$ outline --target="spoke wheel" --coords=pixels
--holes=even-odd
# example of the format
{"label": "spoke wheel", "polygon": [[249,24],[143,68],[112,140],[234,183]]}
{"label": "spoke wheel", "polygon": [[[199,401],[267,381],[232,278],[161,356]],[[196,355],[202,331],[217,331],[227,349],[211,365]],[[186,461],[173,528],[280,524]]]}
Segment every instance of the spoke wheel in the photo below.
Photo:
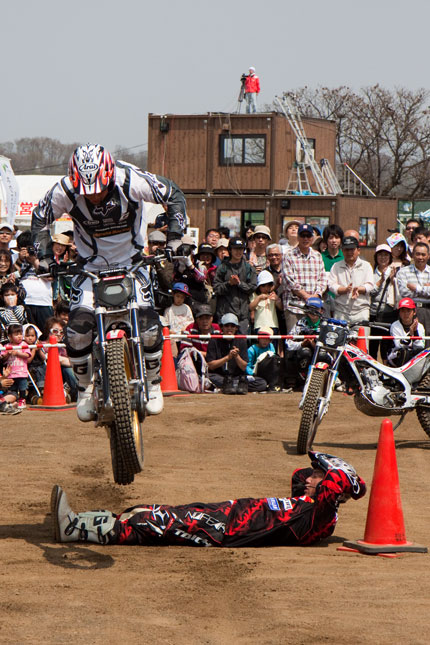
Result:
{"label": "spoke wheel", "polygon": [[318,414],[321,397],[323,394],[327,377],[327,372],[319,370],[313,370],[307,391],[303,407],[301,420],[297,442],[297,454],[305,454],[311,449],[319,423]]}
{"label": "spoke wheel", "polygon": [[114,421],[110,429],[110,440],[113,468],[115,481],[120,484],[131,483],[133,475],[142,471],[144,456],[142,427],[137,410],[132,410],[129,382],[134,376],[132,363],[125,338],[110,340],[106,347],[106,364],[114,413]]}

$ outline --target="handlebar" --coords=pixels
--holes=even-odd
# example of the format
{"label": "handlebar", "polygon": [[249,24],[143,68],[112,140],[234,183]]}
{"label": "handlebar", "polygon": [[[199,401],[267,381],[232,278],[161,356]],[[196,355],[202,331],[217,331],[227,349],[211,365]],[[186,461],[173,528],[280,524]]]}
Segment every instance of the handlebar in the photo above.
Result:
{"label": "handlebar", "polygon": [[166,250],[162,254],[142,256],[136,263],[130,266],[116,265],[108,265],[106,269],[97,269],[90,271],[83,268],[85,264],[90,258],[84,258],[79,262],[59,264],[52,263],[49,268],[49,272],[38,274],[39,278],[54,278],[60,276],[70,276],[83,275],[90,278],[95,281],[100,281],[99,274],[104,273],[118,271],[118,272],[125,271],[133,276],[140,267],[145,266],[154,266],[159,263],[166,261],[171,262],[174,260],[186,259],[183,255],[174,256]]}

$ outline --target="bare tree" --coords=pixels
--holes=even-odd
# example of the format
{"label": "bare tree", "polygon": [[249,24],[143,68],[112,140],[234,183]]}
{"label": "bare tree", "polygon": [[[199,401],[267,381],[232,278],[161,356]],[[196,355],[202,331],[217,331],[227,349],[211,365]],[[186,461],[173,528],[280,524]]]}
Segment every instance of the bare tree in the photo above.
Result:
{"label": "bare tree", "polygon": [[[45,137],[20,138],[12,142],[5,142],[0,144],[0,154],[10,158],[15,174],[50,174],[61,175],[67,173],[69,159],[73,151],[80,143],[63,144],[58,140]],[[114,154],[115,158],[130,162],[142,169],[146,169],[147,159],[147,149],[139,147],[131,150],[117,147]]]}
{"label": "bare tree", "polygon": [[428,196],[430,188],[429,164],[430,152],[430,112],[428,106],[429,92],[423,89],[414,91],[399,87],[391,91],[377,85],[362,88],[357,92],[346,86],[334,88],[320,87],[316,89],[305,87],[288,92],[294,99],[302,116],[323,118],[335,120],[337,124],[336,152],[338,164],[348,163],[372,189],[377,195],[413,198]]}

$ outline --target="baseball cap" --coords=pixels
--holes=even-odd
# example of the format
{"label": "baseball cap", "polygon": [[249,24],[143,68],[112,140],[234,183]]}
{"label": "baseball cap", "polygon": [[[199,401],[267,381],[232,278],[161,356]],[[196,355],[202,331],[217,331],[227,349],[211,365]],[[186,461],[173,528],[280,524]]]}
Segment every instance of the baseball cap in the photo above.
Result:
{"label": "baseball cap", "polygon": [[299,237],[302,233],[306,233],[305,232],[310,234],[313,235],[314,233],[313,227],[310,225],[305,223],[300,225],[298,231],[298,233]]}
{"label": "baseball cap", "polygon": [[9,224],[5,222],[3,223],[4,222],[0,223],[0,230],[5,229],[6,229],[11,232],[14,232],[14,227]]}
{"label": "baseball cap", "polygon": [[257,287],[265,284],[274,283],[274,279],[273,274],[266,270],[262,270],[258,275],[257,280]]}
{"label": "baseball cap", "polygon": [[416,309],[416,305],[413,299],[411,298],[404,298],[399,301],[397,309],[403,308],[412,309]]}
{"label": "baseball cap", "polygon": [[166,236],[163,232],[159,230],[156,230],[151,232],[148,236],[148,242],[164,242],[168,241]]}
{"label": "baseball cap", "polygon": [[391,254],[391,249],[389,245],[387,244],[381,244],[377,246],[375,250],[375,255],[379,252],[381,251],[385,251]]}
{"label": "baseball cap", "polygon": [[228,248],[237,248],[244,249],[246,248],[246,244],[244,240],[240,238],[236,237],[234,238],[230,238],[228,246]]}
{"label": "baseball cap", "polygon": [[252,236],[253,237],[256,235],[260,234],[264,235],[270,239],[268,240],[272,240],[271,235],[269,227],[265,225],[257,225],[254,230]]}
{"label": "baseball cap", "polygon": [[184,293],[184,294],[189,296],[190,294],[188,286],[185,283],[181,282],[176,282],[178,283],[174,283],[172,289],[173,292],[178,291]]}
{"label": "baseball cap", "polygon": [[357,239],[355,237],[351,236],[347,236],[343,238],[342,244],[342,248],[351,249],[357,248],[359,247],[359,243]]}
{"label": "baseball cap", "polygon": [[204,253],[211,254],[215,259],[215,253],[213,248],[210,244],[206,243],[201,243],[198,248],[197,258],[200,254]]}
{"label": "baseball cap", "polygon": [[222,316],[220,323],[221,325],[232,324],[237,325],[235,326],[239,327],[239,321],[236,315],[232,313],[227,313]]}
{"label": "baseball cap", "polygon": [[213,316],[213,312],[210,306],[211,305],[201,304],[196,310],[194,317],[197,318],[201,316],[206,315]]}

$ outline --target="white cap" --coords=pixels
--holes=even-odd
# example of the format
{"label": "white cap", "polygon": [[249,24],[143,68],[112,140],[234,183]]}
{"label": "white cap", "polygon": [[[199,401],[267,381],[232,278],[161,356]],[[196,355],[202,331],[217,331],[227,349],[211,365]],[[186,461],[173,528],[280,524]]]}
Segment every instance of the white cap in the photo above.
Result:
{"label": "white cap", "polygon": [[263,270],[258,274],[257,279],[257,287],[258,287],[265,284],[274,283],[274,277],[271,272],[267,271],[268,270]]}

